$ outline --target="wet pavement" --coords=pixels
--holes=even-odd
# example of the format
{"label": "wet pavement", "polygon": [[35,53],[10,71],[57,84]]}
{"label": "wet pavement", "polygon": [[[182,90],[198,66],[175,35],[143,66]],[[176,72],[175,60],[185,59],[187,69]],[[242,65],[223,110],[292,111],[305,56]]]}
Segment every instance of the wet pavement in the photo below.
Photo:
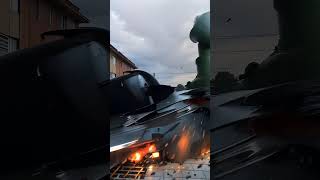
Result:
{"label": "wet pavement", "polygon": [[147,169],[147,171],[144,179],[149,180],[177,180],[188,179],[192,180],[199,179],[210,179],[210,170],[209,161],[208,157],[203,159],[189,159],[187,160],[181,165],[177,163],[169,163],[165,165],[161,166],[155,165],[150,165]]}

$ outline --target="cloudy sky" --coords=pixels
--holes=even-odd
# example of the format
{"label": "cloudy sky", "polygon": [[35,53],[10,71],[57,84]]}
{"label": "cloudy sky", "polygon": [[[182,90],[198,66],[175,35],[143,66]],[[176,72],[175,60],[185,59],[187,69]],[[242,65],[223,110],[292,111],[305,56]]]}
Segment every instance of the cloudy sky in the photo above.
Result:
{"label": "cloudy sky", "polygon": [[105,28],[105,30],[108,26],[108,19],[109,21],[108,14],[108,4],[107,0],[69,0],[72,2],[80,8],[80,12],[84,15],[89,18],[90,22],[90,24],[81,25],[83,26],[87,26]]}
{"label": "cloudy sky", "polygon": [[180,83],[185,84],[190,80],[194,79],[196,70],[195,61],[198,55],[197,48],[197,44],[191,42],[189,38],[189,33],[193,25],[195,17],[210,10],[210,1],[208,0],[128,0],[110,0],[110,20],[111,42],[115,47],[129,58],[141,69],[155,75],[159,82],[163,84],[176,85]]}
{"label": "cloudy sky", "polygon": [[[105,0],[70,0],[81,8],[81,12],[91,20],[91,26],[107,28],[110,21],[111,37],[111,43],[133,61],[139,68],[155,74],[157,79],[163,84],[176,85],[179,83],[184,84],[195,77],[196,67],[194,63],[197,56],[197,44],[191,42],[189,38],[189,33],[193,25],[195,17],[210,10],[210,0],[112,0],[110,2],[110,19],[108,16],[108,2]],[[247,64],[253,61],[261,62],[269,55],[276,44],[278,39],[278,33],[277,16],[273,8],[272,0],[215,0],[212,5],[213,19],[211,24],[214,35],[213,48],[214,52],[211,65],[214,77],[216,72],[226,70],[238,75],[242,73]],[[227,36],[232,38],[218,38]]]}

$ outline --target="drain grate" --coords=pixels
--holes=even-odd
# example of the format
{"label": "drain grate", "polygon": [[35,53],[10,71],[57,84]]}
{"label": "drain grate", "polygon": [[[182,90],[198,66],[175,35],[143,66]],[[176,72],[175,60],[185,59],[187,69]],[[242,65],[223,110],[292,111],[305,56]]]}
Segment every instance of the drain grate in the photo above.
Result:
{"label": "drain grate", "polygon": [[145,173],[146,175],[147,168],[142,165],[143,164],[138,164],[127,161],[127,162],[124,163],[118,166],[111,169],[111,179],[116,180],[122,179],[120,180],[128,179],[144,179]]}

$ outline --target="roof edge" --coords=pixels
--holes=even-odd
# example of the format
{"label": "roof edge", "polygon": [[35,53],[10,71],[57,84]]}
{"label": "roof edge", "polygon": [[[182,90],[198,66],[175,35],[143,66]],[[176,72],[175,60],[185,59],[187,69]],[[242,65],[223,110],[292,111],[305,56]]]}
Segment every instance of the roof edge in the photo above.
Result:
{"label": "roof edge", "polygon": [[125,60],[125,62],[134,67],[134,69],[135,69],[139,68],[128,58],[119,51],[111,44],[110,45],[111,50],[115,51],[114,52]]}
{"label": "roof edge", "polygon": [[69,13],[70,13],[75,20],[80,23],[90,23],[90,20],[84,15],[80,12],[80,8],[73,3],[69,0],[52,0],[50,1],[58,5],[63,7]]}

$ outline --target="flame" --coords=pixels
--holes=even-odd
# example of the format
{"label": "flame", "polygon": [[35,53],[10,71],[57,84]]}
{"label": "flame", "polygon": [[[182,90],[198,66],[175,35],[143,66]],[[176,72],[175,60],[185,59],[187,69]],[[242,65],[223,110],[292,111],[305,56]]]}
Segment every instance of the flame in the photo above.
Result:
{"label": "flame", "polygon": [[134,153],[130,155],[128,159],[132,162],[136,163],[142,160],[142,156],[143,157],[146,155],[143,153],[144,152],[139,150]]}
{"label": "flame", "polygon": [[148,144],[148,145],[144,147],[137,150],[137,151],[130,155],[128,159],[132,162],[135,162],[136,163],[142,160],[144,156],[148,155],[147,154],[156,152],[156,146],[153,144]]}
{"label": "flame", "polygon": [[141,159],[141,155],[138,151],[137,153],[136,151],[134,159],[136,161],[140,161]]}
{"label": "flame", "polygon": [[156,147],[153,143],[152,145],[150,145],[148,149],[150,153],[152,153],[156,151]]}

